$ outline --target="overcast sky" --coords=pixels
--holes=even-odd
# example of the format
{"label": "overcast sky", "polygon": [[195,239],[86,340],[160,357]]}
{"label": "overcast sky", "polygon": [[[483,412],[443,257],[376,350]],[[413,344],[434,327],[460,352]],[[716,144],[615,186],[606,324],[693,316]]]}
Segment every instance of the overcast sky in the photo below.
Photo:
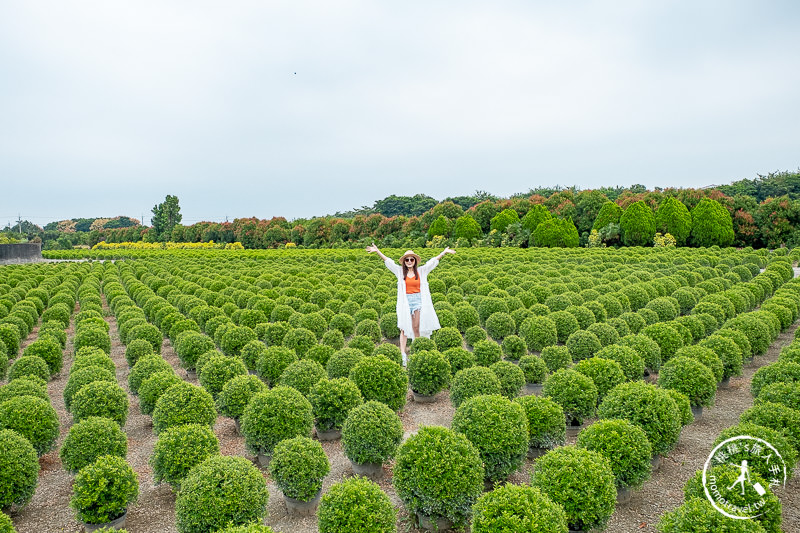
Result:
{"label": "overcast sky", "polygon": [[139,218],[169,194],[178,195],[185,223],[249,216],[297,218],[349,210],[391,195],[427,194],[438,199],[484,190],[502,196],[540,186],[575,185],[584,188],[642,183],[647,186],[705,186],[800,167],[800,3],[793,1],[480,1],[243,1],[215,2],[11,0],[0,3],[0,225],[18,215],[39,224],[66,218],[126,215]]}

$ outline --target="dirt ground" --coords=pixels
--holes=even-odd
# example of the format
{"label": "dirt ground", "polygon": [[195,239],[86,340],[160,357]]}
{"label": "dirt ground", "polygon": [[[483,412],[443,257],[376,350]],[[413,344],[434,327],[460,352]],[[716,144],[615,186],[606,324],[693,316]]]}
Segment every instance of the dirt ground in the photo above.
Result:
{"label": "dirt ground", "polygon": [[[702,466],[719,431],[737,423],[739,415],[753,403],[748,389],[751,378],[757,368],[775,361],[782,347],[791,342],[796,324],[773,343],[766,355],[759,357],[745,369],[743,377],[731,379],[730,388],[718,390],[715,407],[705,409],[702,419],[684,428],[677,446],[664,460],[660,469],[632,498],[629,504],[618,507],[606,530],[615,532],[653,531],[660,515],[682,504],[682,485]],[[111,356],[117,368],[117,380],[129,392],[130,410],[125,428],[129,441],[128,461],[139,476],[140,492],[139,501],[129,509],[126,528],[131,533],[176,533],[174,512],[175,496],[169,484],[155,485],[148,462],[156,440],[149,417],[142,414],[136,397],[130,394],[127,383],[129,371],[124,355],[125,347],[120,342],[115,318],[111,315],[107,320],[111,328],[112,349]],[[70,533],[83,531],[69,506],[72,477],[63,470],[57,449],[40,458],[41,470],[37,489],[31,503],[11,515],[18,533]],[[445,392],[432,404],[415,404],[410,396],[401,416],[406,434],[410,434],[423,425],[450,425],[454,411]],[[265,471],[270,495],[267,522],[277,533],[317,533],[316,518],[295,519],[288,517],[282,495]],[[70,324],[64,367],[60,376],[50,382],[48,388],[52,403],[59,415],[61,424],[60,446],[73,421],[64,408],[63,393],[72,359],[72,339],[75,327]],[[779,494],[783,505],[783,528],[785,532],[800,531],[800,481],[796,475]],[[323,447],[331,463],[331,471],[324,484],[323,492],[334,483],[352,475],[350,464],[343,453],[341,442],[323,442]],[[214,428],[223,454],[245,456],[244,441],[237,434],[232,420],[220,416]],[[405,511],[391,484],[391,464],[384,467],[384,479],[380,484],[398,510],[398,532],[417,532],[412,519]],[[161,353],[182,377],[186,377],[170,344],[165,340]],[[528,482],[534,461],[526,460],[524,467],[510,478],[515,483]],[[37,338],[34,331],[25,343]]]}

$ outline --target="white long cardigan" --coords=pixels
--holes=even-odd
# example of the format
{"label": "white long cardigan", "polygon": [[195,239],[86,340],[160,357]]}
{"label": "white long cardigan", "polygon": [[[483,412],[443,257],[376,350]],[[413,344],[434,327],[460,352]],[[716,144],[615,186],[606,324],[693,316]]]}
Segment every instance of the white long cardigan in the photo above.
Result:
{"label": "white long cardigan", "polygon": [[[427,279],[427,274],[439,264],[439,260],[435,257],[417,268],[420,280],[421,304],[419,334],[424,337],[430,337],[431,333],[441,327],[434,309]],[[408,338],[414,340],[414,335],[410,311],[406,294],[406,287],[402,267],[397,265],[391,258],[387,258],[384,262],[386,266],[397,278],[397,298],[396,311],[398,328],[405,333]]]}

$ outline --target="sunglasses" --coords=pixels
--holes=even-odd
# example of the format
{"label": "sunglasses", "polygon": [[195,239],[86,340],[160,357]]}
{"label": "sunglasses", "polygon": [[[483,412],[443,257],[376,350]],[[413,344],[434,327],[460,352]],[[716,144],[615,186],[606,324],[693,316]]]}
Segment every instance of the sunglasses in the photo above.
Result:
{"label": "sunglasses", "polygon": [[416,262],[414,258],[406,258],[405,261],[407,263],[411,262],[412,263]]}

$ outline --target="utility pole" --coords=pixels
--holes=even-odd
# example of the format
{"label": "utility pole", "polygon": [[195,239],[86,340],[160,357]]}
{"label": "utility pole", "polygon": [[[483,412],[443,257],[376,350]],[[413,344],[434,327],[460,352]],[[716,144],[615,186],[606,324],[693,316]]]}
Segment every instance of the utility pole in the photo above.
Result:
{"label": "utility pole", "polygon": [[20,235],[22,235],[21,218],[21,214],[18,213],[18,223],[19,231]]}

